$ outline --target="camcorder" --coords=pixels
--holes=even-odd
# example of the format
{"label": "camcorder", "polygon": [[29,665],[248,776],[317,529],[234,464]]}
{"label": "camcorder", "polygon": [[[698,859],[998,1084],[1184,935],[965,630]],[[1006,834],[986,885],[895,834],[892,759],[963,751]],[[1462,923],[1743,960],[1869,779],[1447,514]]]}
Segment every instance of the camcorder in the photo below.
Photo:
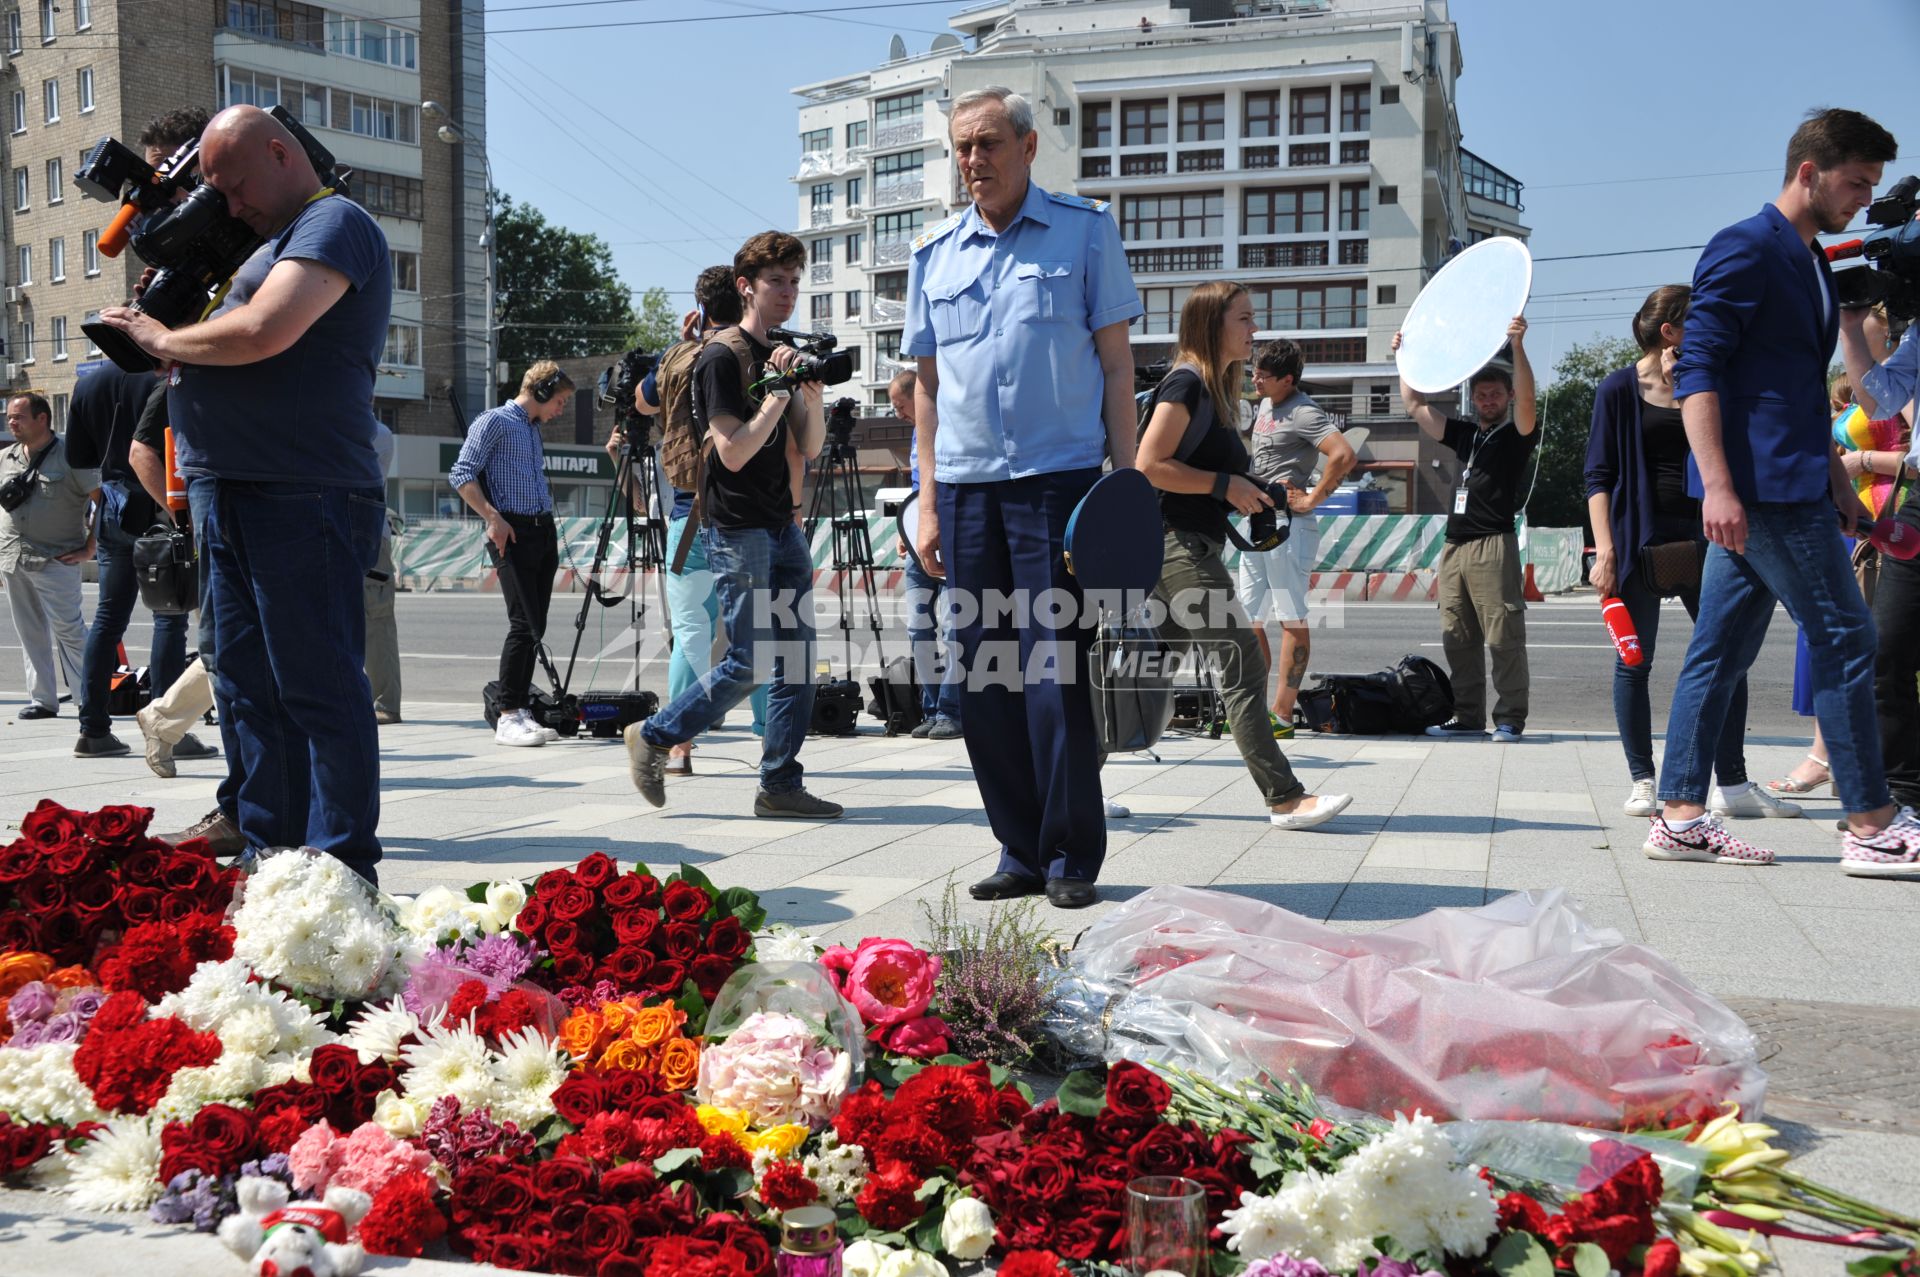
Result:
{"label": "camcorder", "polygon": [[[157,274],[130,306],[171,329],[198,321],[209,311],[228,281],[265,239],[230,213],[224,195],[199,177],[200,141],[188,142],[157,167],[148,164],[142,155],[110,136],[101,138],[74,175],[74,183],[87,197],[122,206],[98,240],[101,255],[116,258],[127,246]],[[151,371],[157,363],[123,331],[100,321],[97,312],[88,315],[81,329],[118,367],[133,372]],[[269,112],[298,140],[323,184],[344,195],[350,170],[339,168],[333,156],[281,105]]]}
{"label": "camcorder", "polygon": [[840,397],[829,406],[826,423],[828,441],[833,446],[843,448],[850,447],[856,423],[856,416],[859,406],[858,401],[851,397]]}
{"label": "camcorder", "polygon": [[794,389],[807,382],[818,382],[824,385],[839,385],[849,380],[859,368],[858,350],[836,351],[837,339],[832,333],[804,333],[776,328],[767,333],[773,341],[790,346],[799,353],[799,358],[783,373],[769,372],[762,384],[767,388]]}
{"label": "camcorder", "polygon": [[1866,266],[1835,272],[1834,279],[1841,307],[1853,310],[1883,303],[1892,317],[1912,320],[1920,310],[1920,224],[1913,219],[1920,200],[1920,176],[1904,176],[1868,208],[1867,221],[1876,228],[1858,239],[1830,246],[1826,251],[1830,262],[1857,256],[1864,257]]}
{"label": "camcorder", "polygon": [[643,348],[637,347],[623,354],[619,362],[603,370],[597,381],[596,396],[599,403],[612,408],[616,424],[624,422],[638,413],[635,407],[637,391],[645,378],[657,365],[657,357],[646,352]]}

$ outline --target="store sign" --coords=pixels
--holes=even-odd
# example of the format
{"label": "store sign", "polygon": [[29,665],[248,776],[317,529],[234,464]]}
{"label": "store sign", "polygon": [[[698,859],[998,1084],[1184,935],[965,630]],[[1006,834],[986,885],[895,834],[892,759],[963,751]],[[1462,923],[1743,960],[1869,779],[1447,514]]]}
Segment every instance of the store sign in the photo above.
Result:
{"label": "store sign", "polygon": [[[602,450],[578,450],[560,451],[548,446],[543,455],[543,471],[549,479],[611,481],[614,477],[614,463]],[[459,456],[461,444],[443,442],[439,448],[440,468],[443,473],[450,471]]]}

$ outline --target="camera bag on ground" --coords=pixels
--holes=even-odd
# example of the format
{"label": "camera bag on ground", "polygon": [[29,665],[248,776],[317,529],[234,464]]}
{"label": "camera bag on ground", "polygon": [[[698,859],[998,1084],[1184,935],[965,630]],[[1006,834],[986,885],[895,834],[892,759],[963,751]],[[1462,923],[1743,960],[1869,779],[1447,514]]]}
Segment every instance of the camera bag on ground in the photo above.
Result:
{"label": "camera bag on ground", "polygon": [[1095,730],[1102,751],[1108,754],[1137,752],[1154,746],[1173,717],[1175,706],[1173,671],[1176,654],[1146,617],[1144,608],[1125,613],[1104,612],[1090,659]]}
{"label": "camera bag on ground", "polygon": [[[558,706],[552,697],[537,687],[531,687],[528,693],[528,709],[535,722],[545,725],[548,717]],[[486,684],[483,690],[483,712],[488,728],[496,728],[501,711],[500,699],[503,688],[497,679]]]}
{"label": "camera bag on ground", "polygon": [[886,724],[885,735],[894,736],[909,732],[923,720],[920,687],[911,657],[901,656],[885,661],[880,674],[870,678],[867,683],[872,696],[868,709],[871,714]]}
{"label": "camera bag on ground", "polygon": [[629,724],[644,721],[659,710],[658,695],[650,690],[616,692],[586,692],[579,695],[581,726],[593,737],[603,739],[620,737]]}
{"label": "camera bag on ground", "polygon": [[822,678],[816,681],[810,735],[843,737],[855,735],[862,701],[859,685],[850,678],[838,679]]}
{"label": "camera bag on ground", "polygon": [[1418,734],[1453,717],[1454,701],[1449,678],[1441,668],[1428,658],[1408,655],[1391,669],[1363,675],[1317,674],[1314,685],[1302,691],[1296,705],[1295,724],[1320,732],[1362,735]]}
{"label": "camera bag on ground", "polygon": [[184,615],[198,606],[198,571],[194,542],[189,528],[171,524],[157,524],[135,540],[132,551],[132,562],[142,603],[156,615]]}
{"label": "camera bag on ground", "polygon": [[696,388],[693,373],[699,357],[709,342],[722,342],[733,352],[738,366],[743,397],[751,404],[753,352],[745,335],[737,325],[713,331],[698,339],[682,342],[664,353],[654,375],[660,402],[661,440],[659,447],[664,474],[675,488],[694,493],[693,507],[677,545],[671,548],[670,569],[677,574],[682,572],[691,547],[691,539],[704,519],[704,468],[713,443],[706,430],[706,413],[696,402]]}

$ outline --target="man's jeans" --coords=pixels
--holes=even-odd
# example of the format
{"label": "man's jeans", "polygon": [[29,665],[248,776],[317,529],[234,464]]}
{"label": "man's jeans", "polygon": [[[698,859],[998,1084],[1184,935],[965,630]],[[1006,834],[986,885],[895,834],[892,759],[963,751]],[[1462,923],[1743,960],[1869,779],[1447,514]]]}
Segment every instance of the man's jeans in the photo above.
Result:
{"label": "man's jeans", "polygon": [[704,528],[700,533],[718,593],[721,620],[729,640],[726,654],[693,685],[646,721],[640,734],[650,743],[663,749],[691,739],[710,727],[761,683],[771,683],[761,766],[761,789],[776,794],[799,789],[804,771],[797,757],[810,725],[814,699],[813,672],[814,643],[811,554],[801,530],[789,522],[777,530]]}
{"label": "man's jeans", "polygon": [[1844,810],[1853,814],[1885,807],[1891,802],[1884,772],[1874,697],[1875,629],[1851,568],[1832,505],[1824,500],[1804,503],[1754,503],[1745,507],[1748,529],[1745,553],[1737,556],[1717,545],[1709,548],[1703,572],[1699,613],[1673,699],[1659,789],[1661,800],[1702,804],[1707,796],[1708,776],[1736,687],[1759,653],[1777,599],[1805,635],[1812,657],[1815,713],[1827,746],[1830,769]]}
{"label": "man's jeans", "polygon": [[[703,535],[696,529],[681,573],[665,572],[664,588],[673,636],[673,648],[669,663],[668,700],[676,699],[711,669],[715,629],[720,615],[714,579],[707,561]],[[750,697],[754,724],[764,730],[768,692],[765,683],[756,687]],[[685,517],[670,520],[665,541],[670,563],[688,521]]]}
{"label": "man's jeans", "polygon": [[911,557],[906,560],[903,577],[906,588],[907,624],[913,662],[920,688],[923,717],[928,719],[945,718],[957,725],[961,723],[961,694],[964,675],[959,666],[955,616],[944,593],[944,581],[926,573]]}
{"label": "man's jeans", "polygon": [[218,683],[225,697],[223,736],[231,745],[230,765],[238,773],[238,822],[251,848],[311,845],[367,875],[382,853],[376,835],[378,816],[378,741],[364,659],[363,577],[375,563],[386,514],[381,489],[218,480],[204,548],[211,566],[211,604],[218,631]]}
{"label": "man's jeans", "polygon": [[233,724],[236,719],[218,676],[216,621],[210,599],[211,572],[208,545],[208,524],[216,499],[216,479],[202,476],[187,479],[187,494],[199,575],[199,597],[197,643],[201,665],[211,680],[226,769],[216,793],[216,804],[219,811],[238,827],[238,747]]}
{"label": "man's jeans", "polygon": [[[99,594],[83,657],[82,694],[79,714],[81,735],[99,737],[111,733],[111,718],[107,707],[112,675],[119,662],[118,649],[125,635],[138,597],[138,586],[132,561],[134,538],[121,528],[116,512],[111,507],[100,515],[96,556],[99,567]],[[153,697],[162,696],[184,667],[187,623],[185,614],[165,615],[154,613],[150,670]]]}

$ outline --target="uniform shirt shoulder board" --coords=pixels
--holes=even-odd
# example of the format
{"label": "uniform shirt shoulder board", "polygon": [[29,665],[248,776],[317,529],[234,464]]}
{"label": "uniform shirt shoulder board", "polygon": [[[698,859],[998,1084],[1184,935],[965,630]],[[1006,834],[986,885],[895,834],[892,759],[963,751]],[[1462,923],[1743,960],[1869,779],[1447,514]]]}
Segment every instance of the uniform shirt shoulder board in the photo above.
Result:
{"label": "uniform shirt shoulder board", "polygon": [[913,241],[912,247],[916,251],[932,243],[957,227],[964,218],[964,212],[954,214],[925,232]]}
{"label": "uniform shirt shoulder board", "polygon": [[1049,198],[1055,203],[1096,212],[1104,213],[1110,205],[1108,201],[1089,198],[1075,194],[1063,192],[1049,192]]}

